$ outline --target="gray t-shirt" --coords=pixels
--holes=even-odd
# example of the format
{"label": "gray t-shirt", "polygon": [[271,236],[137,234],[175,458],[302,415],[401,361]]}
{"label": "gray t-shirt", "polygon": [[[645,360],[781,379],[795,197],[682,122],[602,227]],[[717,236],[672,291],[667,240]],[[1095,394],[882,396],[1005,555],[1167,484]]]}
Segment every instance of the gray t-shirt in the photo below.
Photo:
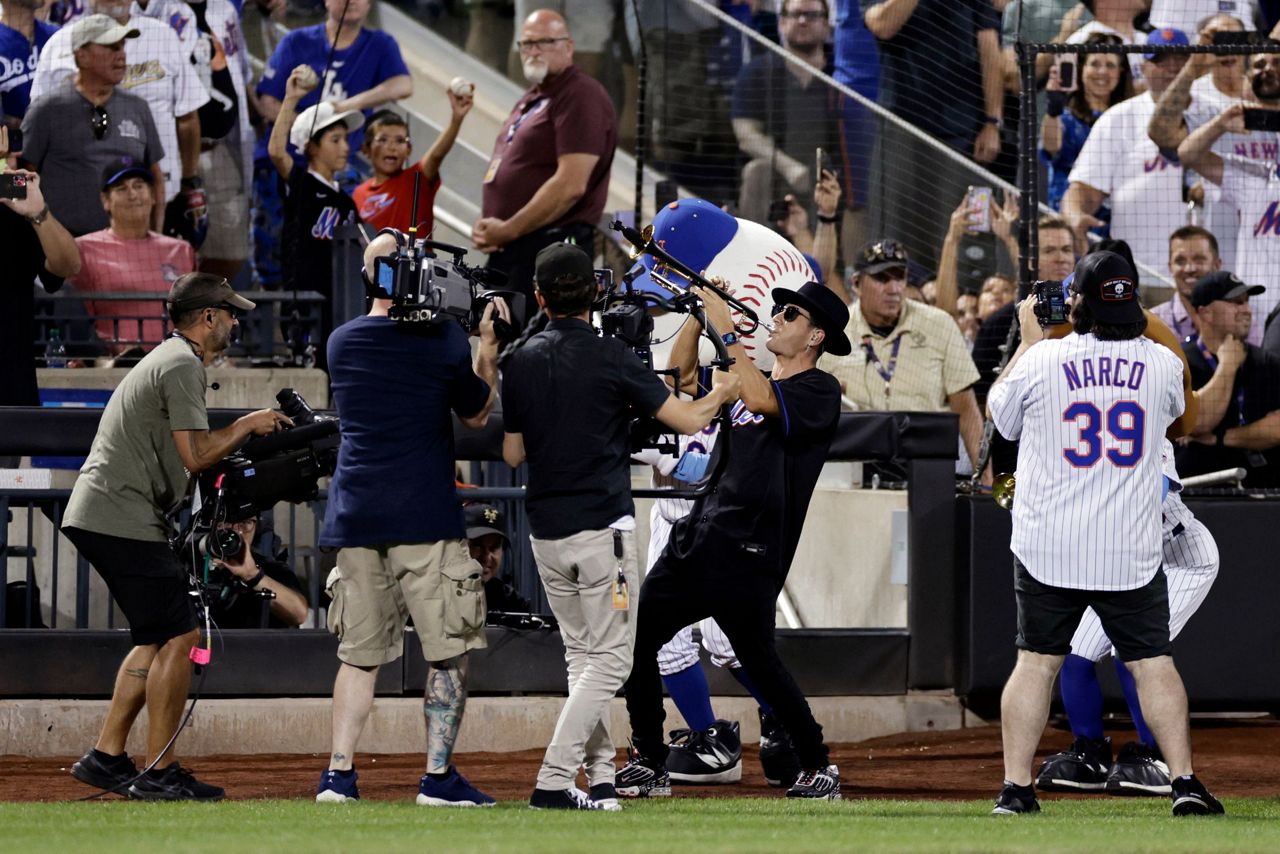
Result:
{"label": "gray t-shirt", "polygon": [[129,156],[139,163],[153,164],[161,161],[163,150],[149,106],[142,98],[116,88],[102,109],[106,112],[106,128],[101,140],[94,133],[94,107],[74,87],[72,77],[47,95],[32,102],[23,120],[23,160],[30,162],[41,176],[44,196],[52,211],[75,237],[107,228],[110,220],[99,198],[103,171],[111,161]]}
{"label": "gray t-shirt", "polygon": [[203,430],[208,428],[205,398],[206,370],[187,342],[173,337],[160,344],[127,374],[109,400],[86,462],[81,469],[64,517],[64,525],[114,536],[147,541],[166,541],[165,515],[184,495],[188,477],[170,432],[181,430]]}

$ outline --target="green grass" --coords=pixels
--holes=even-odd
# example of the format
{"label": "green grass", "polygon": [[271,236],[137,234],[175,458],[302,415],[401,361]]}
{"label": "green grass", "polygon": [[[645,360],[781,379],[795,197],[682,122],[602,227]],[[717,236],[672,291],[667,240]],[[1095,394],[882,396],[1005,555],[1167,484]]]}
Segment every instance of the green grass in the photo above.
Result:
{"label": "green grass", "polygon": [[662,854],[704,854],[711,851],[832,852],[875,850],[950,851],[1157,851],[1280,851],[1280,799],[1230,799],[1227,818],[1172,819],[1167,799],[1044,801],[1045,812],[1036,816],[996,818],[987,815],[991,802],[883,801],[850,800],[838,803],[792,803],[782,799],[702,800],[678,798],[670,800],[630,803],[622,814],[534,812],[517,803],[484,810],[447,810],[384,802],[353,805],[317,805],[308,801],[242,801],[213,804],[56,803],[0,805],[0,838],[6,851],[96,852],[205,851],[215,852],[268,851],[279,854],[313,851],[341,852],[444,851],[599,852],[656,851]]}

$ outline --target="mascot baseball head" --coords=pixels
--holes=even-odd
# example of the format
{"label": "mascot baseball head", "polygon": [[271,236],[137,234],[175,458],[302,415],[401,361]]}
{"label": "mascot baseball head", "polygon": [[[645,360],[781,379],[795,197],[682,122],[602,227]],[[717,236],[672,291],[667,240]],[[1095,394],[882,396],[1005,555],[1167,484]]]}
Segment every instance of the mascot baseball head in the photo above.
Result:
{"label": "mascot baseball head", "polygon": [[[803,254],[776,232],[752,221],[737,219],[703,199],[681,199],[667,205],[655,216],[653,238],[659,246],[692,269],[700,272],[709,279],[722,278],[733,295],[756,311],[761,320],[767,320],[773,304],[772,289],[780,287],[794,291],[818,277]],[[638,274],[633,281],[634,289],[665,294],[669,293],[653,280],[655,275],[683,289],[690,284],[681,274],[646,254],[638,260]],[[655,365],[665,366],[671,339],[688,317],[669,314],[655,318],[654,349]],[[759,370],[770,371],[775,357],[765,346],[767,331],[763,326],[740,338],[744,348]],[[710,345],[704,338],[699,352],[702,362],[712,358]]]}

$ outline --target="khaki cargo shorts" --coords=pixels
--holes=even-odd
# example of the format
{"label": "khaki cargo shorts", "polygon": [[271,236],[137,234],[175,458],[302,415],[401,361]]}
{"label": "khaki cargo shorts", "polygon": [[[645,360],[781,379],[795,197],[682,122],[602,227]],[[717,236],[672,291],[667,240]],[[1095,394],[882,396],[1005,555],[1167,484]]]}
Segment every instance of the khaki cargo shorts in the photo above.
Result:
{"label": "khaki cargo shorts", "polygon": [[343,548],[339,551],[337,567],[329,574],[325,587],[332,599],[328,612],[328,628],[340,639],[338,658],[354,666],[369,667],[391,662],[401,655],[404,629],[411,616],[427,661],[444,661],[470,650],[486,647],[485,629],[486,607],[479,563],[471,559],[465,539],[376,547]]}

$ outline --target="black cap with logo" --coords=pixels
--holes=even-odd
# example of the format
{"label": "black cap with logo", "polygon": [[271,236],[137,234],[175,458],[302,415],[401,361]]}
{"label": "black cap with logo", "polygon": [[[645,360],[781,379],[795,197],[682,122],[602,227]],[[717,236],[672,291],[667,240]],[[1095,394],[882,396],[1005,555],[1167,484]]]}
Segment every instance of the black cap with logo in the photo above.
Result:
{"label": "black cap with logo", "polygon": [[1140,322],[1145,317],[1138,296],[1138,287],[1133,267],[1119,254],[1108,251],[1096,251],[1085,256],[1077,263],[1071,287],[1073,291],[1082,296],[1096,320],[1105,324],[1120,325]]}

